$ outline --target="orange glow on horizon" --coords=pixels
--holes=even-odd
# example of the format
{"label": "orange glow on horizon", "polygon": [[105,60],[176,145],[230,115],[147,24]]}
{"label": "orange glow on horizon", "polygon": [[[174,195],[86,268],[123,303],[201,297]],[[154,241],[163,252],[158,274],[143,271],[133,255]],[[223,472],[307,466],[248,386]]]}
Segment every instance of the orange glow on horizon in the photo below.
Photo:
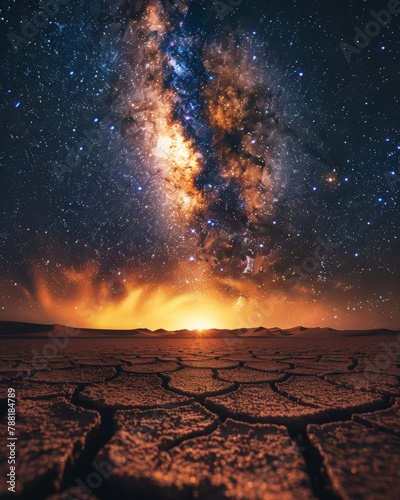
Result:
{"label": "orange glow on horizon", "polygon": [[112,330],[148,329],[153,330],[163,329],[168,331],[185,330],[196,331],[200,338],[208,329],[233,329],[267,327],[289,328],[301,324],[309,326],[333,326],[321,303],[310,308],[307,290],[297,290],[296,297],[282,294],[278,300],[275,294],[255,285],[249,280],[219,280],[209,277],[199,278],[200,272],[195,270],[189,275],[188,267],[181,266],[171,273],[169,282],[145,282],[130,278],[134,272],[120,272],[106,278],[101,276],[96,265],[92,262],[81,271],[65,269],[56,276],[36,270],[34,279],[35,287],[33,291],[24,290],[25,300],[29,304],[19,316],[19,320],[50,324],[54,323],[81,328]]}
{"label": "orange glow on horizon", "polygon": [[[41,273],[36,272],[36,294],[28,294],[30,301],[37,302],[43,315],[47,321],[62,324],[73,324],[83,328],[106,329],[135,329],[139,328],[177,330],[181,329],[202,330],[213,328],[237,328],[232,319],[232,311],[235,307],[236,299],[223,299],[209,283],[207,293],[199,289],[172,293],[171,288],[164,284],[154,285],[141,285],[133,281],[121,283],[111,280],[96,285],[97,271],[92,263],[82,272],[67,270],[63,272],[64,278],[63,288],[68,286],[72,292],[59,297],[57,293]],[[57,288],[61,284],[59,280]]]}

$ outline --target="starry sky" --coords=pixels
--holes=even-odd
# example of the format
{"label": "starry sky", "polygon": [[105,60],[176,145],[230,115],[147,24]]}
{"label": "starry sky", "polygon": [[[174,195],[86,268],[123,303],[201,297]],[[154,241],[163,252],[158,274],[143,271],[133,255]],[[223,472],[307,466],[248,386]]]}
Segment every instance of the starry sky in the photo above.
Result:
{"label": "starry sky", "polygon": [[260,326],[329,326],[335,328],[399,328],[399,213],[400,175],[399,84],[400,14],[381,15],[381,27],[370,12],[389,8],[387,1],[322,1],[202,0],[68,0],[43,2],[4,0],[0,8],[2,69],[0,74],[1,166],[0,235],[1,319],[109,328],[234,328]]}

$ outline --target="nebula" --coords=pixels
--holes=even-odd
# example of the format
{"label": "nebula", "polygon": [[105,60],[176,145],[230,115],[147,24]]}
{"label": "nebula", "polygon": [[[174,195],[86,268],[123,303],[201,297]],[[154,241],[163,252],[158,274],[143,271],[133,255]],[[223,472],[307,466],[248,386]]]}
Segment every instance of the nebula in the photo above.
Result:
{"label": "nebula", "polygon": [[[327,261],[332,255],[317,260],[311,255],[318,238],[343,242],[329,230],[329,206],[322,195],[320,204],[309,196],[312,169],[323,179],[327,195],[341,184],[338,171],[321,150],[321,140],[307,141],[308,128],[297,127],[289,120],[288,105],[295,107],[295,96],[283,100],[279,72],[268,60],[268,46],[257,32],[222,24],[206,30],[193,17],[193,4],[177,1],[147,0],[118,3],[99,23],[98,37],[103,61],[99,67],[110,76],[104,91],[106,112],[92,117],[91,135],[102,138],[81,153],[80,142],[73,148],[81,158],[79,168],[67,169],[57,181],[62,199],[76,185],[77,197],[91,195],[93,208],[80,228],[85,233],[83,251],[77,253],[57,239],[38,243],[30,259],[29,280],[17,290],[11,281],[6,293],[19,305],[18,316],[22,319],[100,328],[233,328],[267,326],[290,327],[301,322],[324,325],[336,318],[334,297],[329,295]],[[84,159],[92,154],[93,171],[85,178]],[[334,283],[335,294],[352,289],[337,279]],[[36,256],[44,253],[57,256],[41,262]],[[302,261],[309,265],[297,274]],[[96,182],[103,184],[96,193]]]}
{"label": "nebula", "polygon": [[[279,159],[286,137],[278,100],[269,83],[267,68],[260,67],[261,53],[253,39],[240,31],[222,30],[208,38],[187,28],[188,6],[183,2],[174,3],[151,0],[137,5],[131,3],[127,22],[123,24],[115,80],[110,93],[111,120],[117,124],[132,178],[139,179],[145,198],[139,212],[129,214],[138,234],[144,236],[127,259],[110,270],[100,261],[84,261],[74,268],[64,266],[57,276],[40,268],[34,269],[34,290],[25,289],[25,296],[51,322],[101,328],[176,328],[202,327],[238,328],[274,322],[281,325],[292,295],[296,296],[296,311],[303,309],[307,285],[286,291],[287,298],[282,300],[282,272],[274,266],[278,262],[282,233],[273,226],[274,214],[284,186],[284,177]],[[308,308],[307,319],[314,313]]]}
{"label": "nebula", "polygon": [[125,72],[114,88],[115,99],[113,105],[124,127],[124,136],[150,178],[157,179],[158,186],[157,203],[167,221],[166,228],[176,232],[176,239],[183,242],[183,257],[188,253],[209,264],[211,272],[237,278],[241,273],[254,274],[268,267],[274,232],[272,225],[275,204],[279,198],[281,186],[274,161],[275,145],[281,127],[276,103],[262,70],[257,67],[256,49],[240,33],[219,35],[222,41],[207,42],[185,31],[185,15],[187,10],[182,3],[168,9],[161,2],[151,1],[140,19],[129,22],[124,37]]}

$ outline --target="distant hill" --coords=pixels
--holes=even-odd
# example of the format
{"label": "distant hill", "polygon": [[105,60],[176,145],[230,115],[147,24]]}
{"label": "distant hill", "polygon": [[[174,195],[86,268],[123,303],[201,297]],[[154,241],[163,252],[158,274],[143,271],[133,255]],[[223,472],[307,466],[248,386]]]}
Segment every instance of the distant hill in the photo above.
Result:
{"label": "distant hill", "polygon": [[[240,337],[247,338],[279,338],[290,337],[321,338],[366,336],[385,335],[397,335],[399,330],[394,331],[385,329],[363,330],[336,330],[329,328],[308,328],[301,326],[285,329],[281,329],[277,327],[267,328],[261,326],[256,328],[245,328],[233,330],[212,329],[197,331],[199,330],[186,330],[168,331],[164,329],[159,329],[152,331],[147,329],[117,330],[80,329],[74,336],[83,338],[96,336],[107,337],[111,337],[164,338],[189,338],[193,337],[210,338]],[[71,329],[62,325],[45,325],[17,322],[0,322],[0,337],[7,337],[24,336],[35,337],[46,337],[48,332],[52,331],[56,333],[70,335]]]}
{"label": "distant hill", "polygon": [[20,334],[25,333],[48,332],[54,330],[54,325],[45,325],[30,323],[16,322],[4,321],[0,321],[0,335],[7,334]]}

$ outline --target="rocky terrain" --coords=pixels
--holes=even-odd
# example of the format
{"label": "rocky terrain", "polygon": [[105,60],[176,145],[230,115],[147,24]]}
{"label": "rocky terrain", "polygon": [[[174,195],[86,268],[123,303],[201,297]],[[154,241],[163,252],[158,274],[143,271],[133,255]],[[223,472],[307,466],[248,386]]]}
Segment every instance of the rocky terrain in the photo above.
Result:
{"label": "rocky terrain", "polygon": [[381,499],[396,498],[400,491],[400,344],[397,334],[304,336],[294,335],[264,338],[241,336],[180,338],[88,336],[61,340],[44,332],[42,336],[19,338],[3,337],[0,367],[2,436],[7,434],[7,388],[13,387],[17,398],[16,433],[17,439],[16,494],[8,492],[5,479],[8,469],[6,444],[0,450],[1,498],[64,499],[189,499]]}

